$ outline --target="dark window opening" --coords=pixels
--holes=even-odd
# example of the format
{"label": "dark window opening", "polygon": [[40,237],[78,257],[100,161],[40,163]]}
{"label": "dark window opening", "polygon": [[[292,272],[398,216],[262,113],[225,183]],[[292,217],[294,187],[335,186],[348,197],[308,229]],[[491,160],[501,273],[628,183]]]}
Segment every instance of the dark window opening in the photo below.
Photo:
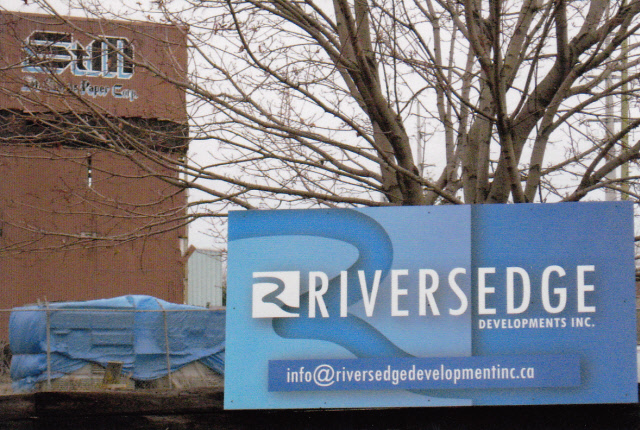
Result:
{"label": "dark window opening", "polygon": [[93,181],[93,172],[92,159],[92,155],[89,154],[87,157],[87,186],[92,189]]}

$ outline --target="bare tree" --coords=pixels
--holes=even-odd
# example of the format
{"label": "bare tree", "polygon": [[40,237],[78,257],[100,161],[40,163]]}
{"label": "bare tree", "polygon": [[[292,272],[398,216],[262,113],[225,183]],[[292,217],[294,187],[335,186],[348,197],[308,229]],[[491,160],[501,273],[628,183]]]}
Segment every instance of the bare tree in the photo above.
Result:
{"label": "bare tree", "polygon": [[[128,55],[129,61],[186,92],[191,149],[186,159],[167,156],[166,147],[183,145],[164,129],[132,118],[117,118],[86,102],[93,123],[72,112],[56,114],[51,124],[87,145],[96,145],[126,156],[136,155],[142,171],[177,188],[192,190],[191,216],[224,217],[229,209],[310,207],[545,202],[603,199],[603,189],[616,190],[620,196],[636,201],[640,196],[636,164],[640,142],[632,136],[640,121],[633,116],[638,98],[640,2],[620,0],[335,0],[331,1],[169,0],[119,3],[110,7],[99,1],[73,0],[63,10],[101,19],[146,20],[177,25],[189,42],[189,74],[177,77],[141,57]],[[67,17],[44,0],[30,0],[47,13],[64,22]],[[142,144],[141,134],[155,137],[159,145]],[[65,97],[81,97],[68,87]]]}

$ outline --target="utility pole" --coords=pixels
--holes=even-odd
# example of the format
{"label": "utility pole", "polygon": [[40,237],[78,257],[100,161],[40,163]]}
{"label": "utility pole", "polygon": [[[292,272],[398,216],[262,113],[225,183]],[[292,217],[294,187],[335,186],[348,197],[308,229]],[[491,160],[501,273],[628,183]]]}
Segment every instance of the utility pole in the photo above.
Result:
{"label": "utility pole", "polygon": [[[629,100],[628,91],[629,87],[628,82],[627,60],[628,52],[628,39],[622,40],[621,49],[621,109],[619,121],[621,126],[621,130],[625,130],[629,124]],[[612,95],[608,94],[605,99],[605,110],[606,120],[605,124],[607,133],[607,138],[610,139],[615,133],[613,99]],[[620,200],[626,200],[629,198],[629,184],[626,182],[621,182],[620,191]],[[612,201],[617,200],[618,191],[610,188],[605,188],[605,201]],[[629,177],[629,163],[624,163],[620,168],[620,179],[623,181]],[[621,137],[620,144],[621,142],[620,152],[624,152],[629,146],[629,137],[627,132]],[[607,177],[608,180],[616,181],[617,177],[617,171],[613,170]],[[612,78],[610,74],[606,80],[608,90],[612,89]],[[607,3],[607,17],[609,17],[609,6]],[[616,156],[616,151],[612,151],[611,157]],[[627,2],[623,1],[623,5]]]}
{"label": "utility pole", "polygon": [[[622,69],[621,74],[622,84],[621,107],[621,129],[624,130],[629,126],[629,113],[628,78],[627,64],[628,48],[628,41],[626,38],[622,43],[621,47],[622,51],[622,59],[621,63]],[[623,182],[621,188],[621,200],[628,200],[629,185],[628,182]],[[629,178],[629,166],[628,162],[621,165],[621,179]],[[629,146],[629,137],[627,132],[621,139],[621,151],[627,150]]]}
{"label": "utility pole", "polygon": [[[615,133],[613,97],[610,93],[605,96],[605,121],[606,137],[605,141],[612,138]],[[605,188],[605,201],[613,201],[617,200],[617,192],[611,188]],[[605,177],[610,181],[615,181],[617,177],[617,172],[614,170]],[[606,79],[606,87],[609,92],[612,87],[612,78],[610,74]],[[609,154],[606,158],[608,159],[616,155],[613,147]]]}
{"label": "utility pole", "polygon": [[421,114],[420,103],[417,103],[416,125],[417,133],[417,161],[419,173],[422,178],[424,176],[425,164],[424,160],[425,158],[425,146],[423,128],[422,119]]}

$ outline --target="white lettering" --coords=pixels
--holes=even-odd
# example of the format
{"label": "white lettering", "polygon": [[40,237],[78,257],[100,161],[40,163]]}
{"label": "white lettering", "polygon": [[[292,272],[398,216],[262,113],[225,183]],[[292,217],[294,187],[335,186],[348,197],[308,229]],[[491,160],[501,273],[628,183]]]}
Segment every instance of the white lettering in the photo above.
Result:
{"label": "white lettering", "polygon": [[[449,315],[458,316],[466,312],[470,305],[468,294],[460,285],[467,287],[466,279],[461,285],[455,277],[468,274],[465,268],[458,267],[451,270],[448,275],[448,284],[450,291],[439,292],[440,276],[434,269],[419,269],[417,283],[410,288],[409,279],[415,279],[407,268],[390,270],[386,286],[390,303],[390,317],[405,317],[415,311],[408,305],[416,301],[400,298],[418,293],[418,312],[420,316],[441,316],[438,300],[446,300]],[[497,306],[489,303],[500,303],[500,313],[508,315],[522,314],[530,307],[532,294],[531,277],[525,269],[520,267],[505,267],[504,272],[504,284],[500,287],[488,276],[496,273],[496,267],[479,267],[477,274],[478,287],[474,290],[478,315],[497,315]],[[280,281],[257,281],[252,288],[252,317],[257,318],[288,318],[301,316],[294,309],[300,307],[300,271],[292,272],[254,272],[254,278],[274,278]],[[561,279],[567,275],[565,269],[557,265],[551,265],[542,270],[539,291],[542,307],[547,314],[559,314],[566,309],[569,294],[575,294],[578,313],[595,313],[596,309],[590,293],[594,293],[597,287],[587,280],[587,274],[595,272],[595,265],[575,266],[575,279],[573,287]],[[308,301],[308,316],[314,319],[318,311],[323,318],[329,317],[325,296],[330,284],[328,274],[318,271],[310,271],[309,276]],[[541,318],[505,319],[479,320],[479,329],[503,328],[510,329],[545,327],[559,324],[566,325],[566,318],[545,319]],[[364,271],[357,271],[364,310],[367,317],[372,317],[375,311],[382,280],[383,270],[372,271],[373,279],[368,280]],[[335,312],[344,318],[348,316],[349,310],[349,284],[350,274],[346,271],[341,271],[335,287],[340,289],[336,293]],[[454,294],[460,305],[455,309]],[[584,320],[578,320],[580,325]]]}
{"label": "white lettering", "polygon": [[340,317],[347,317],[348,309],[348,271],[341,271],[340,276]]}
{"label": "white lettering", "polygon": [[582,265],[577,267],[577,309],[579,313],[591,312],[595,312],[596,310],[595,306],[586,306],[585,301],[585,292],[594,292],[594,285],[585,283],[585,272],[595,272],[595,266],[591,265]]}
{"label": "white lettering", "polygon": [[492,294],[495,292],[495,288],[486,286],[486,275],[495,273],[495,268],[486,268],[482,267],[478,269],[478,314],[483,315],[491,315],[496,314],[496,309],[486,307],[486,294]]}
{"label": "white lettering", "polygon": [[399,310],[399,301],[398,299],[400,295],[407,295],[409,290],[399,288],[399,276],[408,276],[409,271],[405,269],[400,270],[391,270],[391,316],[409,316],[409,310]]}
{"label": "white lettering", "polygon": [[552,306],[550,301],[549,280],[551,273],[556,272],[559,277],[564,277],[566,273],[562,267],[555,265],[547,267],[543,272],[542,277],[541,291],[543,307],[548,313],[555,314],[560,312],[565,309],[567,298],[567,293],[566,288],[554,288],[553,293],[558,296],[558,306]]}
{"label": "white lettering", "polygon": [[[523,269],[519,267],[507,267],[506,273],[507,275],[506,296],[507,302],[507,314],[516,314],[523,313],[528,308],[530,300],[530,279],[528,273]],[[514,304],[515,299],[514,284],[514,275],[517,274],[522,278],[522,303],[516,308]]]}
{"label": "white lettering", "polygon": [[379,270],[375,271],[374,279],[370,295],[367,288],[366,278],[363,270],[357,272],[358,274],[363,300],[365,308],[365,312],[368,317],[371,317],[375,308],[375,304],[382,272],[383,271]]}
{"label": "white lettering", "polygon": [[461,303],[459,309],[450,309],[449,312],[451,315],[458,316],[463,314],[466,312],[468,305],[468,300],[466,296],[456,282],[455,277],[459,274],[466,274],[466,269],[462,268],[454,268],[449,274],[448,281],[450,287],[459,299]]}
{"label": "white lettering", "polygon": [[[438,316],[440,314],[434,295],[439,286],[439,277],[436,271],[431,269],[419,269],[419,316],[425,316],[426,314],[427,300],[433,315]],[[427,276],[431,277],[431,284],[430,288],[426,288],[426,278]]]}
{"label": "white lettering", "polygon": [[[315,318],[316,314],[316,302],[323,318],[329,317],[324,300],[322,296],[328,291],[329,282],[328,277],[324,272],[309,272],[309,318]],[[316,281],[321,280],[321,285],[320,290],[315,291],[317,286]]]}

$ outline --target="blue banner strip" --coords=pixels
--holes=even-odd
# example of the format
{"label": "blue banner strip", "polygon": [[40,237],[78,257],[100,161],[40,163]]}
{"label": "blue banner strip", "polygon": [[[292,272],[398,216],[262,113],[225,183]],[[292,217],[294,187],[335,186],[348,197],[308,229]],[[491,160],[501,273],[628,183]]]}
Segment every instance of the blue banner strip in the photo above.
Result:
{"label": "blue banner strip", "polygon": [[307,360],[269,360],[269,391],[347,391],[351,390],[428,389],[569,387],[580,386],[580,358],[575,355],[542,355],[538,356],[488,356],[432,358],[387,358]]}

